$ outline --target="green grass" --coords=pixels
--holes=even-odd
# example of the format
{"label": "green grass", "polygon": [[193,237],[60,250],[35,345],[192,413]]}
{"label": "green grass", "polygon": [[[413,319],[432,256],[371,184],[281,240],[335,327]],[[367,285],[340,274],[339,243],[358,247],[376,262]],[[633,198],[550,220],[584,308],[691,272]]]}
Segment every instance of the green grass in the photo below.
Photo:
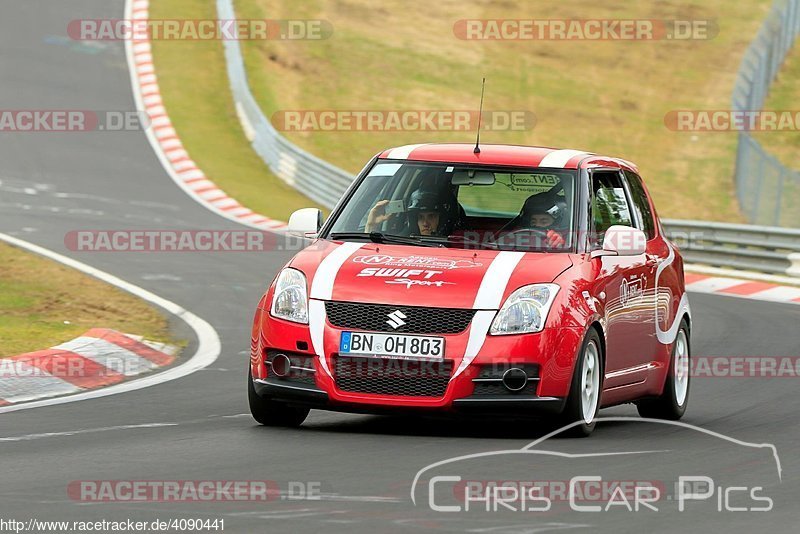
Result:
{"label": "green grass", "polygon": [[72,339],[95,327],[110,328],[126,333],[142,335],[151,340],[164,342],[171,341],[166,317],[136,297],[74,270],[27,252],[0,243],[0,309],[0,358],[47,348]]}
{"label": "green grass", "polygon": [[[797,161],[797,155],[800,148],[800,124],[795,124],[796,130],[765,131],[751,133],[766,151],[777,158],[786,167],[795,171],[794,180],[786,176],[781,193],[781,202],[780,225],[796,227],[800,226],[800,166]],[[800,47],[796,46],[788,55],[777,78],[774,82],[764,106],[764,110],[779,111],[791,111],[793,117],[800,116],[798,101],[800,94]],[[772,224],[773,220],[764,220],[768,224]]]}
{"label": "green grass", "polygon": [[[767,100],[764,105],[764,110],[783,111],[794,111],[793,115],[800,115],[800,107],[797,102],[800,95],[800,46],[795,46],[788,56],[779,75],[771,87]],[[754,136],[768,152],[774,155],[787,167],[800,170],[800,166],[797,162],[798,149],[800,149],[800,124],[797,124],[798,130],[789,130],[762,132],[754,132]]]}
{"label": "green grass", "polygon": [[[395,0],[375,4],[367,0],[318,0],[296,3],[274,0],[236,0],[239,18],[319,18],[329,21],[334,29],[332,38],[318,41],[244,41],[245,61],[256,98],[268,116],[280,109],[476,109],[481,76],[487,76],[486,109],[534,111],[538,122],[532,131],[484,133],[484,141],[576,148],[628,158],[638,163],[662,215],[721,220],[740,220],[732,178],[736,137],[729,133],[698,135],[673,132],[664,127],[664,114],[673,109],[727,109],[740,58],[770,6],[771,0],[736,3],[714,0],[662,3],[593,4],[589,14],[584,0],[551,1],[532,3],[494,2],[411,2]],[[589,18],[716,19],[721,30],[715,39],[699,41],[614,42],[540,41],[464,41],[453,37],[453,22],[467,18]],[[374,153],[386,147],[416,142],[473,141],[473,132],[289,132],[288,138],[315,154],[354,173]]]}
{"label": "green grass", "polygon": [[[228,194],[258,213],[281,220],[287,220],[292,211],[300,207],[314,206],[314,203],[273,175],[252,149],[243,132],[237,117],[229,87],[221,41],[153,41],[154,60],[161,93],[173,124],[190,155],[210,178]],[[216,19],[215,2],[208,0],[152,0],[149,16],[155,19]]]}

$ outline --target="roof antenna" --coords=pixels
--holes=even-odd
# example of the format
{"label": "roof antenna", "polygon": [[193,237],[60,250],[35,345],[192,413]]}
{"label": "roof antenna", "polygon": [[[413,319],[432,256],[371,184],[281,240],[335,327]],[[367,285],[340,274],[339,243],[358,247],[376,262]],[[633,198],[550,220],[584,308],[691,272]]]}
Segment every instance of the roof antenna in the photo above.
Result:
{"label": "roof antenna", "polygon": [[483,77],[482,80],[481,97],[480,101],[479,118],[477,131],[476,144],[473,151],[474,154],[479,154],[481,151],[479,145],[480,137],[480,133],[482,114],[482,110],[484,94],[485,81],[485,77]]}

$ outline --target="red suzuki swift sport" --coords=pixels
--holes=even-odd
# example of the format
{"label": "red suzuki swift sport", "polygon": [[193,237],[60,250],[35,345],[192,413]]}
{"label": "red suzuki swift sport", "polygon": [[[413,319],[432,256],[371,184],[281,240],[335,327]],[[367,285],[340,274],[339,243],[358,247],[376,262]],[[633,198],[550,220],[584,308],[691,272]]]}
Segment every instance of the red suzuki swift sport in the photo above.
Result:
{"label": "red suzuki swift sport", "polygon": [[500,145],[427,144],[398,147],[378,154],[359,175],[323,225],[320,210],[306,208],[292,214],[288,230],[314,240],[281,270],[259,303],[254,320],[248,386],[250,408],[255,420],[266,425],[300,426],[312,408],[367,413],[415,410],[422,413],[472,411],[505,416],[551,415],[572,426],[573,434],[589,435],[600,408],[634,402],[643,416],[678,420],[685,412],[688,400],[691,314],[684,288],[683,260],[666,237],[634,163],[574,150]]}

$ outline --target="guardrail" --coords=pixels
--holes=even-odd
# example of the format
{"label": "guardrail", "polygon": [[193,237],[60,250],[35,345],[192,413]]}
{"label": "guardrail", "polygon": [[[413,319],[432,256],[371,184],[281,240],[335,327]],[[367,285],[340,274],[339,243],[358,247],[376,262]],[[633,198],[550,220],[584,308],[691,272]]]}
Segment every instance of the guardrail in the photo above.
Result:
{"label": "guardrail", "polygon": [[[741,131],[738,135],[735,176],[738,199],[742,211],[751,223],[793,227],[800,226],[800,172],[786,167],[775,157],[767,152],[749,132]],[[746,50],[739,69],[732,97],[733,110],[742,112],[762,110],[770,87],[800,32],[800,0],[776,0],[756,37]]]}
{"label": "guardrail", "polygon": [[747,270],[770,274],[800,277],[800,230],[772,227],[682,220],[664,219],[662,223],[666,233],[679,248],[687,263]]}
{"label": "guardrail", "polygon": [[[228,74],[237,113],[246,135],[256,153],[260,156],[276,176],[314,201],[327,208],[333,208],[353,180],[353,175],[315,156],[291,143],[276,130],[260,108],[250,89],[247,77],[240,45],[237,40],[223,40]],[[231,20],[236,18],[232,0],[217,0],[217,11],[219,20]]]}

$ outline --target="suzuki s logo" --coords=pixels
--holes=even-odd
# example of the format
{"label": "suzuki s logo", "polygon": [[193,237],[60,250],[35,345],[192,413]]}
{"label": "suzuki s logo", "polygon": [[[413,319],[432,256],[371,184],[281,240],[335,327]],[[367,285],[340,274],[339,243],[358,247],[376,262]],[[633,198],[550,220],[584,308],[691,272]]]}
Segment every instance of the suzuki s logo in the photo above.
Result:
{"label": "suzuki s logo", "polygon": [[408,317],[399,310],[397,310],[387,315],[390,319],[385,322],[389,325],[394,329],[396,329],[406,324],[404,320]]}

